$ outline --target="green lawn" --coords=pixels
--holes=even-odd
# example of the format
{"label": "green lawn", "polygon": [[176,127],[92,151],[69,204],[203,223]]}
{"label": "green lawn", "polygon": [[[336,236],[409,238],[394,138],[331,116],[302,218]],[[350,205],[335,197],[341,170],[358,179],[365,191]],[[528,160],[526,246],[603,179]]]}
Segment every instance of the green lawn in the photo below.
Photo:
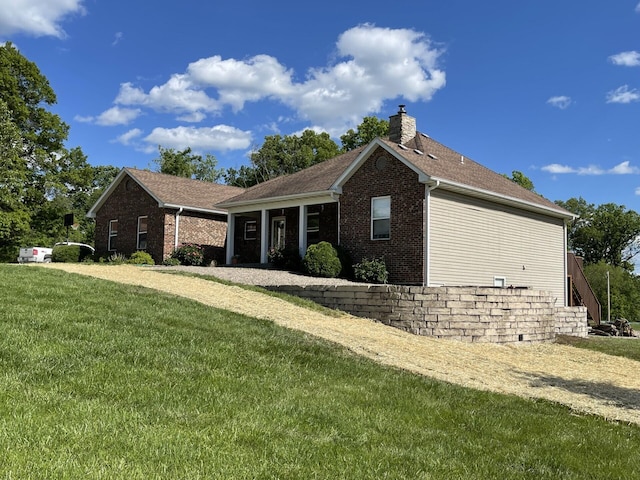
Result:
{"label": "green lawn", "polygon": [[640,339],[628,337],[616,337],[590,336],[587,338],[583,338],[563,336],[558,338],[558,343],[570,345],[575,347],[587,349],[601,352],[616,356],[626,357],[640,362]]}
{"label": "green lawn", "polygon": [[411,479],[585,479],[640,478],[640,428],[573,413],[566,408],[546,401],[531,401],[454,386],[376,364],[335,345],[261,321],[147,290],[35,267],[0,264],[0,478],[15,479]]}

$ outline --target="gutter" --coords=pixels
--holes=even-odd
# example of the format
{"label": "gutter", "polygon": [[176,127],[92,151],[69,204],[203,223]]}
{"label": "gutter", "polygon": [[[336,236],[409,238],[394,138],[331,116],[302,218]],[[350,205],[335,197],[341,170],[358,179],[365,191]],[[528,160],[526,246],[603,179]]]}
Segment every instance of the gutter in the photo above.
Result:
{"label": "gutter", "polygon": [[179,235],[179,230],[180,216],[185,208],[181,207],[176,211],[175,218],[175,222],[174,243],[174,249],[177,249],[178,245]]}

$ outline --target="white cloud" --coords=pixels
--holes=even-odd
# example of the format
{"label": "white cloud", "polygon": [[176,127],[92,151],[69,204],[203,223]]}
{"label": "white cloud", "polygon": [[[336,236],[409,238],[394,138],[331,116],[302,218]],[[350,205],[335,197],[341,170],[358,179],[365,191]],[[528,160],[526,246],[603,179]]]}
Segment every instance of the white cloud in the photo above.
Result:
{"label": "white cloud", "polygon": [[640,195],[640,187],[637,187],[635,190],[635,194],[638,195]]}
{"label": "white cloud", "polygon": [[154,86],[147,95],[142,89],[135,87],[130,83],[121,84],[121,88],[114,103],[125,105],[134,105],[145,106],[156,111],[184,114],[199,112],[216,112],[222,107],[219,103],[207,96],[205,92],[195,85],[187,74],[174,74],[166,84],[159,86]]}
{"label": "white cloud", "polygon": [[79,122],[82,123],[91,123],[94,121],[95,117],[91,116],[87,116],[75,115],[74,118],[74,120]]}
{"label": "white cloud", "polygon": [[640,66],[640,52],[636,51],[626,51],[610,56],[609,59],[613,64],[621,66],[626,66],[633,67]]}
{"label": "white cloud", "polygon": [[633,166],[631,166],[629,161],[625,161],[607,170],[605,170],[598,166],[592,165],[585,167],[574,168],[567,165],[555,164],[546,165],[541,168],[541,170],[554,174],[567,174],[590,175],[595,175],[593,176],[608,174],[621,175],[640,174],[640,168]]}
{"label": "white cloud", "polygon": [[624,175],[629,174],[640,174],[640,168],[631,166],[629,161],[624,161],[614,167],[608,171],[608,173]]}
{"label": "white cloud", "polygon": [[625,104],[633,102],[640,100],[640,92],[636,89],[630,89],[628,85],[625,85],[618,88],[607,93],[607,103],[620,103]]}
{"label": "white cloud", "polygon": [[638,13],[640,13],[640,3],[637,3],[639,4],[635,7],[635,11]]}
{"label": "white cloud", "polygon": [[550,98],[549,98],[546,103],[563,110],[568,108],[572,103],[572,99],[570,97],[566,96],[555,96]]}
{"label": "white cloud", "polygon": [[116,46],[121,41],[123,37],[123,33],[121,32],[116,32],[115,36],[114,37],[114,41],[112,42],[112,46]]}
{"label": "white cloud", "polygon": [[134,128],[123,134],[117,137],[115,141],[124,145],[130,145],[133,140],[141,136],[143,132],[140,128]]}
{"label": "white cloud", "polygon": [[218,125],[211,127],[204,127],[200,128],[180,126],[172,129],[162,128],[155,128],[150,135],[144,138],[144,141],[155,148],[158,144],[166,148],[174,148],[179,150],[190,147],[195,151],[210,150],[230,150],[245,149],[249,147],[252,139],[251,132],[247,131],[243,131],[236,128],[225,125]]}
{"label": "white cloud", "polygon": [[127,125],[137,118],[141,113],[141,109],[131,109],[115,106],[100,114],[95,120],[96,124],[104,126]]}
{"label": "white cloud", "polygon": [[66,38],[66,33],[60,25],[66,17],[75,14],[82,15],[86,13],[82,0],[3,0],[0,4],[0,35],[10,35],[16,33],[26,33],[37,37],[44,36],[53,36],[59,38]]}
{"label": "white cloud", "polygon": [[543,166],[540,170],[546,171],[550,173],[556,174],[560,174],[577,173],[577,171],[571,167],[565,165],[555,164],[549,164],[551,165]]}
{"label": "white cloud", "polygon": [[216,114],[227,105],[237,112],[248,102],[270,100],[284,103],[294,110],[297,115],[324,130],[342,132],[358,123],[366,115],[378,112],[385,101],[402,97],[410,101],[427,101],[446,84],[446,73],[438,67],[438,60],[442,53],[424,34],[413,30],[380,28],[366,24],[349,29],[338,38],[335,62],[327,66],[310,69],[302,82],[294,81],[294,72],[269,55],[258,55],[244,60],[224,59],[217,55],[200,59],[188,65],[185,73],[174,73],[166,83],[152,87],[148,92],[130,83],[123,83],[115,101],[119,105],[143,107],[157,111],[175,114],[183,121],[202,121],[207,115]]}

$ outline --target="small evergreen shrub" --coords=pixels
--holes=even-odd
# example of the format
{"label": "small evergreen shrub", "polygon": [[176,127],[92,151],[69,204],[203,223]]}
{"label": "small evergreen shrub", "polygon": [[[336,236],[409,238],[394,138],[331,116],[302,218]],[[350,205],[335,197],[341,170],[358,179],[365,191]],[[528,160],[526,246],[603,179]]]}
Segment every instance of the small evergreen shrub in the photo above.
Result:
{"label": "small evergreen shrub", "polygon": [[371,258],[373,259],[364,258],[361,262],[354,265],[354,275],[356,280],[369,283],[386,283],[388,279],[388,272],[383,258]]}
{"label": "small evergreen shrub", "polygon": [[303,260],[303,265],[306,272],[312,275],[331,278],[337,277],[343,269],[336,250],[329,242],[322,242],[309,246]]}
{"label": "small evergreen shrub", "polygon": [[132,254],[127,263],[138,265],[156,265],[153,259],[149,253],[144,251],[137,251]]}
{"label": "small evergreen shrub", "polygon": [[203,265],[204,261],[204,251],[201,246],[196,244],[188,243],[189,244],[184,244],[174,250],[172,257],[177,258],[180,262],[181,265],[192,266],[199,266]]}

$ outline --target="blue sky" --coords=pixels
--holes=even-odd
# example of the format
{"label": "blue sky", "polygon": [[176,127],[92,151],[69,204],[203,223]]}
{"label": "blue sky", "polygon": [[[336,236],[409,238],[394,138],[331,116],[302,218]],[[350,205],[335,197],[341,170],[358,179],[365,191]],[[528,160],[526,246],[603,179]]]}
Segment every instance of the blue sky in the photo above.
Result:
{"label": "blue sky", "polygon": [[266,135],[299,133],[306,128],[327,131],[336,139],[368,114],[388,119],[402,102],[417,120],[418,129],[450,147],[502,174],[518,170],[533,180],[537,192],[554,201],[581,196],[595,205],[612,202],[640,211],[640,0],[544,0],[528,1],[398,0],[357,2],[247,1],[157,0],[153,2],[114,0],[0,0],[0,42],[12,41],[26,57],[36,63],[57,94],[58,104],[53,108],[70,126],[69,147],[81,146],[91,164],[151,168],[159,146],[214,154],[222,167],[238,167],[247,162],[248,151],[260,145]]}

